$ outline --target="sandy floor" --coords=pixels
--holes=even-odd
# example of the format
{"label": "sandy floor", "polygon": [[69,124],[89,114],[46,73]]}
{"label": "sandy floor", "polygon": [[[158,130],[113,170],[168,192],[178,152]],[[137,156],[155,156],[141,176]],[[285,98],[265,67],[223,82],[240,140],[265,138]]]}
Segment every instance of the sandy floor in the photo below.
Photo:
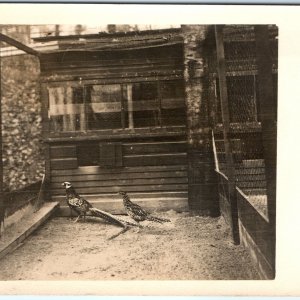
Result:
{"label": "sandy floor", "polygon": [[0,261],[0,280],[124,280],[139,279],[151,280],[160,279],[178,280],[225,279],[258,279],[258,275],[252,265],[249,257],[242,246],[234,246],[230,241],[228,229],[222,218],[213,218],[194,216],[184,213],[179,214],[173,211],[168,211],[162,215],[171,219],[171,223],[163,224],[144,222],[144,229],[133,228],[112,240],[107,239],[118,232],[120,228],[96,220],[90,219],[85,222],[74,223],[67,218],[55,218],[49,221],[25,241],[20,247]]}

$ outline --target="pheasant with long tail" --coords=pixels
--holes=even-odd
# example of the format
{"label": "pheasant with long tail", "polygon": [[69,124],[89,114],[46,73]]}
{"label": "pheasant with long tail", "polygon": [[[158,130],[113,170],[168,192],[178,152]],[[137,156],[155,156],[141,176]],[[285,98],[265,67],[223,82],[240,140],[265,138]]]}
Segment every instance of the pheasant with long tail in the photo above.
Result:
{"label": "pheasant with long tail", "polygon": [[88,215],[103,219],[109,223],[118,226],[123,227],[122,231],[116,235],[110,238],[111,239],[128,230],[130,226],[139,226],[138,224],[121,219],[116,217],[109,213],[99,209],[95,208],[85,199],[78,194],[75,189],[70,182],[64,182],[61,184],[65,187],[66,193],[66,199],[67,203],[71,210],[71,215],[74,210],[78,215],[75,221],[76,223],[82,216],[84,221],[87,214]]}
{"label": "pheasant with long tail", "polygon": [[140,206],[132,202],[129,197],[127,193],[122,191],[118,193],[120,194],[121,196],[122,194],[124,207],[128,215],[138,223],[146,220],[161,223],[168,222],[172,222],[168,219],[162,218],[151,215],[150,213],[146,211]]}

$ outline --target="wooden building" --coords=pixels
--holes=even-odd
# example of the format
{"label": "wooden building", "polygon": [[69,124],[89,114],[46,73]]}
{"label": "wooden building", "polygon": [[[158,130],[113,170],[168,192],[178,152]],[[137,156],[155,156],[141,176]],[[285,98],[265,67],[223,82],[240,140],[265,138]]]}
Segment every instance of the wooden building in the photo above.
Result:
{"label": "wooden building", "polygon": [[[65,194],[61,182],[68,181],[73,183],[77,191],[88,199],[111,211],[118,211],[120,207],[119,196],[115,193],[120,190],[129,192],[136,199],[152,199],[146,206],[164,208],[187,209],[188,190],[186,109],[183,73],[183,40],[180,29],[122,33],[102,33],[93,35],[57,37],[59,49],[42,53],[40,57],[41,77],[41,87],[43,103],[43,130],[49,161],[46,175],[50,188],[51,199],[61,199]],[[48,41],[52,38],[40,38],[39,41]]]}
{"label": "wooden building", "polygon": [[[211,134],[213,128],[222,152],[222,126],[220,122],[220,104],[216,66],[214,26],[204,25],[184,25],[179,28],[159,30],[103,33],[86,35],[58,36],[36,38],[39,43],[56,41],[57,49],[40,53],[41,85],[43,108],[43,132],[47,153],[46,181],[49,186],[49,197],[56,200],[65,198],[61,182],[71,181],[78,191],[95,205],[113,212],[119,212],[122,207],[117,191],[121,190],[129,192],[136,201],[144,201],[143,206],[154,209],[200,210],[206,214],[218,214],[217,186],[215,178]],[[259,158],[262,144],[258,142],[261,131],[259,121],[257,83],[253,26],[226,26],[224,30],[224,42],[226,59],[232,138],[237,144],[235,150],[241,159]],[[277,50],[276,29],[270,28],[273,49]],[[274,87],[276,84],[277,60],[274,65]],[[256,149],[250,154],[249,148]],[[274,58],[278,58],[275,50]]]}

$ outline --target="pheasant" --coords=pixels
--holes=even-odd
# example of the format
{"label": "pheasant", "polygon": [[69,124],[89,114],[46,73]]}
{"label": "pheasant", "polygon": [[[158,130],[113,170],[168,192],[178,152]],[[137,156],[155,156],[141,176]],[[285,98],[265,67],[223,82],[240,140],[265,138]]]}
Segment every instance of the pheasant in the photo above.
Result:
{"label": "pheasant", "polygon": [[66,191],[66,199],[67,203],[71,210],[71,213],[73,209],[78,215],[77,219],[75,221],[76,223],[79,219],[79,218],[83,216],[84,221],[87,214],[88,213],[93,216],[101,218],[110,223],[116,225],[120,226],[126,229],[128,225],[133,226],[137,226],[137,224],[123,220],[120,219],[107,212],[98,209],[93,207],[89,202],[78,194],[75,190],[75,189],[70,182],[64,182],[61,184],[65,187]]}
{"label": "pheasant", "polygon": [[159,223],[170,222],[170,220],[153,216],[138,205],[132,202],[126,192],[119,192],[119,194],[123,196],[123,203],[126,211],[128,215],[138,223],[145,220],[157,222]]}

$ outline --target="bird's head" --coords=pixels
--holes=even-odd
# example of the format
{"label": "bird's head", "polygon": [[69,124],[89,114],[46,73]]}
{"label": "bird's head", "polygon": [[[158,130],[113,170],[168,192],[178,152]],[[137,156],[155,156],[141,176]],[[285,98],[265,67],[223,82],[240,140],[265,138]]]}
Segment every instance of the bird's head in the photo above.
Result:
{"label": "bird's head", "polygon": [[123,196],[127,195],[127,193],[122,191],[120,191],[117,193]]}
{"label": "bird's head", "polygon": [[63,182],[62,185],[63,186],[67,189],[71,188],[72,186],[70,182]]}

